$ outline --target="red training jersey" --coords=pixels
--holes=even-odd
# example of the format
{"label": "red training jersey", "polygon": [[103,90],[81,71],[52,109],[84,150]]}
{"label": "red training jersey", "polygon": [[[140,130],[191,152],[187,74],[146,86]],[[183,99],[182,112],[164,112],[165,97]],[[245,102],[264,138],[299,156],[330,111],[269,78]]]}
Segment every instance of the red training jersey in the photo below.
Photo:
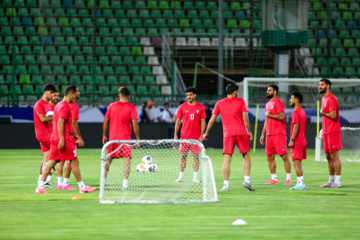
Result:
{"label": "red training jersey", "polygon": [[291,119],[291,133],[290,137],[291,137],[293,132],[294,124],[298,124],[299,126],[299,131],[297,135],[294,140],[294,142],[298,143],[302,143],[306,144],[306,133],[305,135],[306,129],[306,115],[301,106],[293,111]]}
{"label": "red training jersey", "polygon": [[244,99],[235,97],[231,98],[225,98],[217,102],[214,108],[213,113],[215,116],[221,114],[221,117],[223,125],[223,133],[224,137],[228,137],[240,135],[248,135],[247,130],[245,126],[243,116],[243,112],[249,112],[246,105]]}
{"label": "red training jersey", "polygon": [[[79,107],[77,103],[74,102],[69,104],[70,106],[70,110],[72,115],[72,119],[78,120],[79,118]],[[75,132],[74,131],[73,126],[71,123],[71,131]]]}
{"label": "red training jersey", "polygon": [[[52,112],[53,111],[55,110],[55,106],[52,106],[49,101],[49,104]],[[52,122],[49,123],[51,132],[52,132]]]}
{"label": "red training jersey", "polygon": [[182,121],[181,139],[193,139],[197,140],[200,138],[201,132],[201,119],[206,119],[206,115],[204,106],[197,102],[193,105],[190,105],[188,102],[181,104],[178,110],[177,115],[176,117]]}
{"label": "red training jersey", "polygon": [[131,120],[138,120],[138,116],[136,107],[130,103],[118,101],[110,104],[106,113],[104,117],[110,120],[109,136],[109,140],[131,140]]}
{"label": "red training jersey", "polygon": [[51,109],[49,103],[44,101],[43,99],[39,99],[34,106],[34,116],[33,114],[36,137],[40,142],[47,141],[49,141],[49,137],[51,134],[51,130],[50,123],[46,122],[42,122],[39,117],[40,114],[46,115],[47,112],[51,111]]}
{"label": "red training jersey", "polygon": [[75,141],[74,140],[70,133],[72,120],[70,108],[69,104],[65,101],[60,101],[55,107],[53,118],[53,123],[52,128],[53,130],[51,136],[51,142],[52,144],[56,144],[60,141],[60,137],[58,129],[58,123],[60,119],[61,118],[65,120],[64,125],[64,134],[65,142],[71,141]]}
{"label": "red training jersey", "polygon": [[341,132],[340,120],[339,113],[339,105],[336,96],[331,93],[326,97],[322,97],[322,109],[325,113],[329,113],[332,111],[336,111],[336,117],[334,120],[324,116],[322,116],[322,129],[324,134],[330,133]]}
{"label": "red training jersey", "polygon": [[[282,120],[276,120],[272,118],[268,117],[266,119],[266,135],[286,135],[286,131],[285,118]],[[265,111],[270,111],[268,112],[272,115],[276,115],[282,112],[285,113],[285,109],[284,104],[281,99],[277,98],[276,97],[273,101],[269,101],[265,106]]]}

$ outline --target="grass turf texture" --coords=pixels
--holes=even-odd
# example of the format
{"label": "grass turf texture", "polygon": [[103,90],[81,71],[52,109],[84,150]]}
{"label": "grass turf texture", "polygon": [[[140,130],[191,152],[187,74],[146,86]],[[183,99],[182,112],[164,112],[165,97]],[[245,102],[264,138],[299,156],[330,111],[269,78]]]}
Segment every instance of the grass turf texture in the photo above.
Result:
{"label": "grass turf texture", "polygon": [[[34,193],[37,184],[38,172],[41,157],[38,150],[0,150],[0,239],[143,239],[262,239],[358,239],[360,232],[360,224],[359,163],[343,163],[342,189],[323,189],[317,187],[328,180],[327,163],[313,161],[314,151],[308,150],[309,159],[303,162],[306,191],[289,191],[290,186],[284,186],[285,176],[282,160],[277,156],[279,185],[264,185],[270,178],[264,151],[258,150],[256,154],[251,154],[252,163],[251,180],[256,192],[250,192],[242,187],[243,178],[242,161],[238,153],[234,154],[229,192],[218,192],[220,202],[216,204],[159,204],[155,205],[133,204],[117,204],[113,205],[99,204],[98,192],[80,195],[84,200],[76,201],[71,200],[75,195],[79,195],[78,191],[61,191],[54,189],[47,189],[48,195],[38,195]],[[92,186],[99,186],[100,164],[100,149],[79,149],[78,153],[84,182]],[[222,166],[223,158],[221,150],[207,150],[207,154],[212,158],[218,191],[222,186]],[[231,223],[237,219],[243,219],[249,223],[245,226],[232,226]],[[78,187],[72,175],[70,180],[71,186]],[[296,182],[295,172],[292,168],[292,182]],[[57,182],[54,175],[52,181]],[[192,169],[189,164],[187,170]]]}

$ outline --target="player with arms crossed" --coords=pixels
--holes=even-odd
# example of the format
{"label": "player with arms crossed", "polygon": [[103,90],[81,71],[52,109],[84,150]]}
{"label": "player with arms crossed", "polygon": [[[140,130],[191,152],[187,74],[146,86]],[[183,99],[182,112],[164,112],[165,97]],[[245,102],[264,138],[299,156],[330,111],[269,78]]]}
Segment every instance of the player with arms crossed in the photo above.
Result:
{"label": "player with arms crossed", "polygon": [[275,154],[280,155],[283,160],[286,173],[286,180],[284,185],[288,185],[291,184],[291,165],[288,157],[287,146],[286,130],[285,119],[285,110],[284,103],[277,97],[278,91],[278,85],[270,85],[267,89],[267,96],[270,100],[265,106],[265,114],[266,118],[260,141],[263,146],[264,144],[265,133],[266,135],[266,153],[269,167],[271,174],[271,180],[264,184],[279,184],[276,173],[276,169]]}
{"label": "player with arms crossed", "polygon": [[[127,102],[130,97],[130,91],[128,87],[122,86],[119,90],[119,95],[120,101],[115,102],[110,104],[106,113],[105,118],[103,124],[103,145],[108,141],[106,134],[109,127],[109,121],[110,123],[109,136],[109,141],[114,140],[131,140],[131,122],[137,140],[140,140],[139,127],[137,122],[138,118],[137,110],[135,106]],[[131,190],[128,186],[128,180],[130,172],[132,153],[132,149],[130,145],[124,144],[111,144],[108,148],[108,156],[111,152],[115,152],[108,157],[108,160],[105,166],[106,171],[105,180],[113,159],[118,158],[124,158],[124,176],[122,190]]]}
{"label": "player with arms crossed", "polygon": [[[174,139],[178,139],[178,132],[180,128],[182,122],[181,139],[194,139],[203,142],[203,137],[202,137],[206,127],[206,115],[204,106],[200,104],[195,101],[197,90],[191,86],[186,89],[186,94],[188,102],[181,104],[177,112],[175,127]],[[184,171],[186,167],[186,161],[189,150],[191,150],[193,157],[193,182],[200,183],[200,180],[198,179],[199,159],[199,153],[201,153],[201,150],[199,146],[195,144],[181,143],[179,151],[181,153],[180,168],[179,178],[175,182],[183,182],[184,175]]]}
{"label": "player with arms crossed", "polygon": [[291,135],[290,133],[291,138],[288,146],[290,147],[291,157],[294,163],[294,167],[297,175],[297,185],[289,190],[306,190],[305,184],[304,182],[302,164],[301,165],[302,160],[307,158],[307,143],[305,135],[306,129],[306,114],[302,108],[301,104],[303,100],[303,96],[297,92],[292,94],[290,101],[289,101],[294,110],[292,113],[291,122]]}
{"label": "player with arms crossed", "polygon": [[[59,92],[56,90],[53,94],[53,96],[51,100],[49,102],[50,107],[52,112],[54,112],[55,107],[59,101]],[[55,173],[53,174],[57,174],[57,170],[56,172],[55,167],[53,167],[52,170]],[[52,122],[50,122],[50,127],[52,133]]]}
{"label": "player with arms crossed", "polygon": [[79,139],[75,133],[71,131],[71,121],[72,121],[70,108],[69,104],[76,100],[76,86],[68,86],[65,90],[65,95],[63,100],[56,105],[54,113],[53,122],[53,131],[51,137],[51,143],[49,159],[49,163],[45,168],[42,175],[41,179],[38,183],[35,193],[45,194],[47,193],[43,187],[44,187],[46,175],[50,172],[51,168],[54,167],[57,162],[66,161],[70,161],[71,168],[80,188],[79,192],[82,193],[93,192],[98,188],[94,187],[86,186],[82,180],[82,179],[79,167],[79,162],[76,155],[75,140]]}
{"label": "player with arms crossed", "polygon": [[250,148],[249,141],[253,140],[248,115],[248,111],[244,100],[237,97],[238,91],[238,87],[233,84],[228,84],[226,87],[227,98],[221,100],[217,102],[213,111],[212,116],[208,124],[207,129],[203,137],[206,139],[215,122],[218,115],[221,114],[223,125],[223,133],[224,137],[223,142],[223,148],[224,162],[223,167],[224,187],[219,191],[228,191],[229,187],[230,165],[234,151],[235,143],[238,147],[240,152],[243,156],[243,168],[245,181],[242,185],[250,191],[255,191],[252,187],[250,181],[250,171],[251,167],[250,152],[249,154]]}
{"label": "player with arms crossed", "polygon": [[[34,106],[34,115],[33,113],[34,122],[36,137],[40,144],[43,157],[40,167],[40,171],[39,182],[43,173],[43,169],[47,163],[49,158],[50,146],[51,126],[51,122],[54,116],[46,114],[52,112],[49,102],[53,97],[53,94],[57,91],[54,85],[50,84],[46,84],[43,89],[43,96]],[[49,175],[45,185],[48,187],[52,187],[50,183],[51,179],[51,175]]]}
{"label": "player with arms crossed", "polygon": [[[57,166],[57,172],[58,184],[57,189],[62,190],[77,190],[77,188],[75,188],[71,187],[69,183],[69,179],[71,172],[70,162],[68,160],[65,164],[65,168],[62,166],[64,166],[64,162],[60,162]],[[79,138],[75,146],[84,147],[84,142],[80,133],[78,124],[79,114],[79,107],[77,103],[73,102],[69,104],[72,118],[71,132],[72,130]],[[80,92],[78,88],[76,86],[72,85],[76,88],[76,100],[80,98]],[[65,174],[64,178],[64,182],[62,181],[63,167],[64,169]]]}
{"label": "player with arms crossed", "polygon": [[340,188],[341,186],[341,163],[339,157],[339,150],[342,150],[342,141],[340,121],[339,112],[339,104],[337,99],[335,95],[330,92],[331,85],[331,81],[327,79],[321,79],[319,83],[319,91],[324,97],[322,98],[321,105],[322,122],[323,140],[324,151],[326,155],[328,161],[329,173],[329,180],[330,181],[319,187]]}

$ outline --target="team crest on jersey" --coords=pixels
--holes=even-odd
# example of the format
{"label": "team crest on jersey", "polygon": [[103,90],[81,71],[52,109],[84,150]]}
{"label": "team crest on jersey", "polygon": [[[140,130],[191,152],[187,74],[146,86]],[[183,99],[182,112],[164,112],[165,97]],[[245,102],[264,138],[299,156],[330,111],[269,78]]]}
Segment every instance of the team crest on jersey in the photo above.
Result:
{"label": "team crest on jersey", "polygon": [[197,115],[199,112],[199,110],[196,110]]}
{"label": "team crest on jersey", "polygon": [[273,109],[273,106],[271,106],[271,109]]}

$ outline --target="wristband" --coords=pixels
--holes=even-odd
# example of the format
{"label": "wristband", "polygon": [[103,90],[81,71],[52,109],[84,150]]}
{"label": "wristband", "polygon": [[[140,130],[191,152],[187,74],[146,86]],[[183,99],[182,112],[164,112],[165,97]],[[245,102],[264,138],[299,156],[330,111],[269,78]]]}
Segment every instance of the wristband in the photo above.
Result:
{"label": "wristband", "polygon": [[292,141],[294,141],[294,139],[289,139]]}

